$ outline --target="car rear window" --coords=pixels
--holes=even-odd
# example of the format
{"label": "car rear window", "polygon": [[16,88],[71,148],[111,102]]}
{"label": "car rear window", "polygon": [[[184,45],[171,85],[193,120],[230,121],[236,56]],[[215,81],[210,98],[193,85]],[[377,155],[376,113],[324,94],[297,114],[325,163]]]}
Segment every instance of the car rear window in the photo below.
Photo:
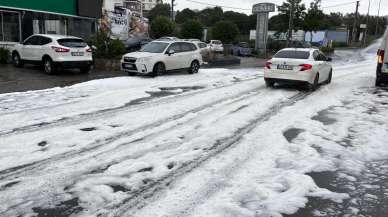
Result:
{"label": "car rear window", "polygon": [[86,43],[81,39],[67,38],[63,38],[65,39],[59,39],[57,40],[60,45],[65,47],[76,48],[83,48],[87,46],[87,43]]}
{"label": "car rear window", "polygon": [[288,50],[284,51],[279,51],[276,55],[275,53],[274,58],[280,58],[297,59],[308,59],[310,56],[310,52],[306,51],[297,51]]}
{"label": "car rear window", "polygon": [[222,44],[221,41],[214,41],[211,43],[219,45],[220,44]]}

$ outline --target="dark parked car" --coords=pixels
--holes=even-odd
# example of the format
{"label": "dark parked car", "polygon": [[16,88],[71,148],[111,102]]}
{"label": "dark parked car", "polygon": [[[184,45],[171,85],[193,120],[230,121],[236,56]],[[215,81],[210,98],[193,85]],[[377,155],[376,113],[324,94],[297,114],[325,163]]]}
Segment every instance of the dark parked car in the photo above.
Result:
{"label": "dark parked car", "polygon": [[140,50],[141,47],[147,44],[152,41],[154,41],[150,38],[145,36],[135,36],[130,38],[125,41],[124,42],[125,47],[128,52],[132,52],[135,51]]}
{"label": "dark parked car", "polygon": [[252,52],[252,49],[250,48],[248,43],[244,42],[240,42],[240,43],[233,45],[231,51],[233,55],[240,56],[250,56]]}

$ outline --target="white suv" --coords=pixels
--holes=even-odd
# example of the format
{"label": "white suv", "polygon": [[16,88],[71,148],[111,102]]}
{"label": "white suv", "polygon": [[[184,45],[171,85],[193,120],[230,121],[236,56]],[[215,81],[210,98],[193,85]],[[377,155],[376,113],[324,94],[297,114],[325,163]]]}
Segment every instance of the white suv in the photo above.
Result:
{"label": "white suv", "polygon": [[388,29],[387,29],[383,37],[382,43],[381,44],[379,48],[377,53],[378,57],[378,60],[376,72],[376,86],[381,86],[383,82],[384,83],[388,83]]}
{"label": "white suv", "polygon": [[92,49],[80,38],[69,36],[36,34],[38,35],[33,35],[28,38],[21,44],[17,44],[12,52],[12,58],[13,62],[16,67],[22,67],[26,63],[44,65],[44,71],[48,74],[52,74],[57,68],[79,68],[84,73],[89,72],[93,61],[92,54]]}
{"label": "white suv", "polygon": [[121,64],[122,70],[126,71],[131,76],[136,75],[137,73],[150,75],[154,77],[162,74],[167,71],[183,69],[188,69],[189,73],[198,73],[199,69],[203,62],[200,51],[194,43],[181,41],[154,41],[144,46],[139,52],[128,53],[122,57]]}
{"label": "white suv", "polygon": [[211,40],[209,44],[210,50],[214,52],[218,52],[220,53],[224,52],[224,48],[222,42],[218,40]]}

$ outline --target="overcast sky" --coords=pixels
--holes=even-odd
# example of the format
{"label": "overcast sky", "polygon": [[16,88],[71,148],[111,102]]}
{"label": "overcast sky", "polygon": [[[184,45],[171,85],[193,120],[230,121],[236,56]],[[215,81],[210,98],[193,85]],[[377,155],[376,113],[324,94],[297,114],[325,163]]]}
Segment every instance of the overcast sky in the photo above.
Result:
{"label": "overcast sky", "polygon": [[[281,4],[284,0],[175,0],[177,6],[177,10],[181,10],[185,8],[196,9],[202,9],[210,6],[205,4],[211,4],[223,6],[231,7],[233,8],[224,8],[224,10],[232,10],[246,13],[250,15],[251,11],[252,5],[257,3],[264,2],[271,2],[277,4]],[[333,12],[340,12],[347,13],[354,12],[356,5],[355,0],[322,0],[322,7],[324,8],[324,12],[328,13]],[[371,0],[370,10],[370,14],[377,15],[378,11],[379,2],[380,0]],[[388,0],[381,0],[381,5],[380,15],[388,15]],[[360,0],[360,13],[365,14],[367,13],[369,0]],[[310,4],[311,0],[303,0],[307,6]],[[166,2],[172,1],[170,0],[163,0]],[[236,9],[240,7],[242,9]],[[195,3],[199,1],[200,3]],[[204,4],[200,4],[202,2]]]}

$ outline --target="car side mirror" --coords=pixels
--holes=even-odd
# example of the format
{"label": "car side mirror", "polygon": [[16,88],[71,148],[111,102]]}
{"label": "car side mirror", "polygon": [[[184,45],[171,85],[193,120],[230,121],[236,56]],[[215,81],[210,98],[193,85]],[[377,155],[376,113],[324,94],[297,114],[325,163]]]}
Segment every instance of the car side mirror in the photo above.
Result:
{"label": "car side mirror", "polygon": [[175,52],[174,50],[170,50],[166,53],[170,56],[172,55],[176,53]]}
{"label": "car side mirror", "polygon": [[332,60],[332,58],[331,57],[327,57],[326,60],[326,61],[331,62]]}

